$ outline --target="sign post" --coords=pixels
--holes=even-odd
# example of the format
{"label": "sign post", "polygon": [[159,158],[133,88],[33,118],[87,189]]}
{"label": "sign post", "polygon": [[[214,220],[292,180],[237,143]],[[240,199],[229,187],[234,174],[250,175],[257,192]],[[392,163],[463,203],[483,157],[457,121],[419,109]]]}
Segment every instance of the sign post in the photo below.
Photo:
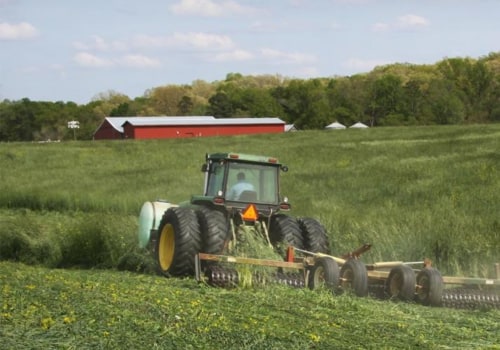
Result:
{"label": "sign post", "polygon": [[76,130],[74,130],[80,128],[79,121],[72,120],[74,121],[68,121],[68,127],[69,129],[73,129],[73,132],[74,140],[76,140]]}

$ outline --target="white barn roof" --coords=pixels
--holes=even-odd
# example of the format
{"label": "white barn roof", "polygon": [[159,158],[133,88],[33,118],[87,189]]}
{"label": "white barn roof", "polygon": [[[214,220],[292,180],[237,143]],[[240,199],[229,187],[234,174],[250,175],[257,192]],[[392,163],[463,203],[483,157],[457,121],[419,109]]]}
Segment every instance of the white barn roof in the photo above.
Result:
{"label": "white barn roof", "polygon": [[[209,120],[216,120],[213,116],[158,116],[154,117],[106,117],[105,120],[109,122],[113,127],[113,128],[122,133],[124,132],[123,125],[127,122],[133,125],[167,125],[190,124],[199,124],[200,121]],[[181,123],[176,123],[178,121]]]}
{"label": "white barn roof", "polygon": [[147,118],[143,117],[127,118],[123,124],[128,123],[135,126],[152,126],[156,125],[160,126],[171,125],[235,125],[258,124],[285,124],[285,122],[278,118],[216,118],[209,116],[205,117],[201,116],[202,117],[153,117]]}
{"label": "white barn roof", "polygon": [[[125,122],[128,119],[125,117],[106,117],[105,120],[106,121],[116,130],[122,133],[123,132],[123,128],[122,126]],[[100,128],[99,126],[98,130]]]}

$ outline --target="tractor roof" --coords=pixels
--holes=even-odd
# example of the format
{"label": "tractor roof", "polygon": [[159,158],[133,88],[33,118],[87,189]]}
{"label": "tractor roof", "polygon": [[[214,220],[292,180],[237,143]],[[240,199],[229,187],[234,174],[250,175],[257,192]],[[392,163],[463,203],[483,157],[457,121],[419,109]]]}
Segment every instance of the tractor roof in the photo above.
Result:
{"label": "tractor roof", "polygon": [[219,160],[224,159],[229,160],[251,162],[265,163],[280,164],[277,158],[259,155],[255,155],[245,154],[239,153],[229,152],[227,153],[217,153],[207,154],[206,157],[208,159],[215,160]]}

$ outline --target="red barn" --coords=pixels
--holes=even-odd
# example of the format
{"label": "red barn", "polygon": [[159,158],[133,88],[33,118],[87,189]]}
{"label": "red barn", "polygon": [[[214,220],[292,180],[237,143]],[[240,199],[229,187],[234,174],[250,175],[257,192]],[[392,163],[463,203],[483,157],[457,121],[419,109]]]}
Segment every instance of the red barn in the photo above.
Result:
{"label": "red barn", "polygon": [[281,133],[285,131],[285,122],[277,118],[222,118],[218,119],[211,116],[192,116],[190,117],[107,117],[99,127],[94,134],[94,140],[105,139],[157,139],[164,138],[197,137],[269,133]]}

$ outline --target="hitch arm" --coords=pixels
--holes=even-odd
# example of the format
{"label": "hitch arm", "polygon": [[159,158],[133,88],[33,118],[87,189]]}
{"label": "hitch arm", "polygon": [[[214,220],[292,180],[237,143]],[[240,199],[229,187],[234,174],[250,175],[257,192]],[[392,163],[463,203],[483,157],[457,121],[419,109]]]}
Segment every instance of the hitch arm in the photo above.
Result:
{"label": "hitch arm", "polygon": [[342,259],[346,259],[353,258],[357,259],[358,258],[364,253],[370,250],[372,245],[367,243],[364,244],[355,250],[351,252],[345,254],[341,256]]}

